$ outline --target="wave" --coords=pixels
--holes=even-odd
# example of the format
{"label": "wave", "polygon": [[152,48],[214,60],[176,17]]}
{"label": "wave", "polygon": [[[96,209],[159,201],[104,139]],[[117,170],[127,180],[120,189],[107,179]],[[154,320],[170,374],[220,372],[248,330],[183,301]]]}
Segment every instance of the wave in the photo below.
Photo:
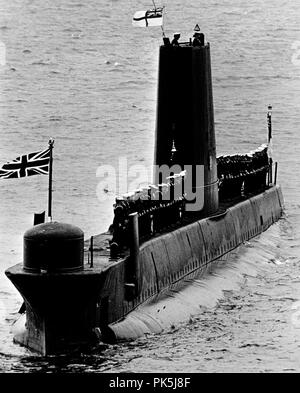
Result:
{"label": "wave", "polygon": [[59,122],[63,120],[61,116],[50,116],[49,121],[55,121]]}
{"label": "wave", "polygon": [[[139,306],[136,310],[132,312],[122,321],[116,324],[110,326],[117,338],[121,340],[127,340],[136,339],[142,335],[154,333],[160,333],[167,329],[173,329],[178,325],[185,324],[191,317],[198,316],[202,311],[214,309],[221,300],[239,290],[246,277],[255,277],[260,274],[265,270],[269,270],[274,263],[274,251],[267,247],[264,239],[271,235],[264,233],[257,238],[245,243],[228,256],[228,259],[224,261],[221,260],[211,265],[211,271],[203,276],[195,279],[186,280],[182,287],[170,289],[163,294],[146,304]],[[222,307],[227,311],[237,307],[237,305],[224,303]],[[279,239],[278,228],[271,228],[267,231],[277,231],[276,238]]]}
{"label": "wave", "polygon": [[31,65],[39,65],[46,66],[51,65],[55,65],[57,64],[49,60],[38,60],[33,62],[32,61]]}

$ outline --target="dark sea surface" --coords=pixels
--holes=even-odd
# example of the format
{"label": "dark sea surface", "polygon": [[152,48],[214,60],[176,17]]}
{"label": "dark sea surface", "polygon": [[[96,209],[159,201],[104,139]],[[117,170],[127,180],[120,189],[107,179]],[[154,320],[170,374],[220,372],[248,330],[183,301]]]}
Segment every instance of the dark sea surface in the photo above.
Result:
{"label": "dark sea surface", "polygon": [[[292,0],[207,1],[163,0],[166,7],[165,29],[170,38],[178,30],[182,40],[188,40],[197,22],[211,44],[217,148],[218,154],[251,151],[267,140],[266,111],[268,103],[273,105],[274,158],[278,163],[278,181],[282,186],[286,206],[285,217],[259,237],[243,245],[224,266],[218,267],[213,274],[195,282],[189,289],[173,299],[178,314],[165,323],[165,331],[159,335],[150,334],[133,342],[116,345],[104,344],[90,352],[74,356],[44,359],[13,343],[11,328],[23,300],[4,274],[5,269],[22,261],[22,239],[24,231],[32,225],[33,213],[47,209],[48,176],[0,181],[0,370],[6,372],[206,372],[289,372],[300,371],[300,135],[300,61],[299,2]],[[158,49],[161,42],[161,28],[133,28],[130,23],[134,12],[151,7],[151,1],[115,0],[89,0],[85,1],[57,0],[0,0],[0,40],[6,46],[6,65],[0,65],[0,165],[22,154],[45,149],[50,137],[55,138],[53,211],[55,220],[72,223],[82,228],[86,237],[105,231],[112,220],[112,205],[117,191],[112,183],[103,190],[96,175],[97,168],[103,164],[118,167],[119,157],[126,158],[129,164],[145,165],[151,171],[155,128]]]}

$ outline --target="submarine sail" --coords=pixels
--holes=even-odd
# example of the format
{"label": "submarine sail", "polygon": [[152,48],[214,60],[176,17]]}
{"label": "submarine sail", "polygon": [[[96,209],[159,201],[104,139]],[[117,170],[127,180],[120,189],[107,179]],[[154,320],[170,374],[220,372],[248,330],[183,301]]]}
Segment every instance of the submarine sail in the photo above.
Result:
{"label": "submarine sail", "polygon": [[[188,42],[178,45],[164,44],[160,48],[156,133],[154,163],[156,167],[164,165],[172,166],[179,165],[183,171],[187,167],[187,177],[191,177],[193,187],[192,192],[199,198],[204,197],[203,203],[192,211],[201,212],[203,216],[216,212],[218,208],[218,186],[213,101],[211,68],[210,51],[209,43],[201,45],[192,45]],[[159,183],[160,179],[156,171],[155,176],[155,183]],[[171,149],[173,145],[177,151],[171,156]],[[204,169],[197,172],[197,167]]]}

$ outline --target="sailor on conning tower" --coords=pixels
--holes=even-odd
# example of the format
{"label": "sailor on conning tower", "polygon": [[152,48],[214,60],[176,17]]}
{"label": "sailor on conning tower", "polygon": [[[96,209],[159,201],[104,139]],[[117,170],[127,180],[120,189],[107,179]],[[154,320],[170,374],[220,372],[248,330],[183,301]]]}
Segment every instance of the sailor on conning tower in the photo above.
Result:
{"label": "sailor on conning tower", "polygon": [[194,35],[193,46],[204,46],[204,34],[200,32],[200,28],[198,24],[197,23],[194,29]]}
{"label": "sailor on conning tower", "polygon": [[174,36],[173,41],[172,39],[171,45],[175,46],[179,46],[179,42],[178,41],[180,37],[180,33],[175,33]]}

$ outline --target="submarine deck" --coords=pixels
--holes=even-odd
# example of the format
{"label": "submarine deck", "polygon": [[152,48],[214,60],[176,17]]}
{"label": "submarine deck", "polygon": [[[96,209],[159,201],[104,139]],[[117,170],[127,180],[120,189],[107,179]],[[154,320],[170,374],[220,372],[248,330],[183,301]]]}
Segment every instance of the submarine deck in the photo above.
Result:
{"label": "submarine deck", "polygon": [[[68,275],[97,275],[126,259],[129,255],[129,249],[125,249],[118,257],[112,258],[110,255],[110,251],[109,242],[112,238],[112,234],[109,232],[105,232],[100,234],[93,236],[93,264],[91,265],[90,239],[86,239],[84,243],[84,269],[77,271],[66,273],[62,273]],[[187,215],[179,222],[171,225],[158,232],[150,238],[146,238],[142,239],[140,244],[144,244],[148,241],[156,238],[160,236],[171,232],[175,230],[186,226],[200,220],[208,217],[212,218],[214,217],[218,218],[226,214],[226,212],[229,208],[264,192],[273,187],[272,184],[271,186],[252,193],[244,197],[241,196],[236,198],[220,202],[218,211],[209,216],[205,216],[200,214],[196,215]],[[22,269],[24,264],[20,263],[8,269],[8,274],[23,274],[38,275],[44,273],[28,273]]]}
{"label": "submarine deck", "polygon": [[[114,264],[128,257],[129,253],[128,249],[124,250],[120,256],[115,258],[110,258],[110,251],[109,242],[112,238],[112,233],[106,232],[93,236],[93,266],[90,265],[91,255],[89,250],[90,246],[90,239],[85,240],[84,247],[84,272],[90,272],[99,273],[105,270]],[[183,227],[205,218],[220,217],[226,213],[227,209],[239,203],[249,199],[266,191],[273,187],[271,186],[250,194],[244,197],[241,196],[236,198],[220,202],[218,211],[208,216],[200,215],[202,214],[194,215],[187,215],[179,222],[169,226],[158,232],[150,238],[141,239],[141,244],[145,243],[149,240]],[[80,274],[83,274],[81,270]]]}

